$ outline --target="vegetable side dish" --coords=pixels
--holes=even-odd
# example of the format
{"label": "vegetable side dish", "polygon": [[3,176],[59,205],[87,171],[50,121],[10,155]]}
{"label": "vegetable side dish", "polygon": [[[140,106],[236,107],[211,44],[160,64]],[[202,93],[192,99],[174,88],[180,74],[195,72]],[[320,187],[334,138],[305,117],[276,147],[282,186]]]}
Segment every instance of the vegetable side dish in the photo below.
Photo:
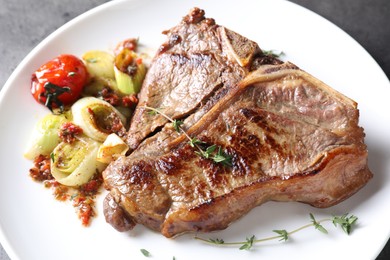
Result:
{"label": "vegetable side dish", "polygon": [[143,61],[142,54],[137,53],[137,39],[128,39],[118,44],[113,53],[99,50],[87,51],[81,58],[68,54],[62,54],[44,64],[33,73],[31,81],[31,92],[35,100],[48,108],[51,112],[37,122],[27,149],[24,156],[34,162],[34,166],[30,170],[30,175],[35,181],[43,182],[45,187],[52,188],[54,196],[59,200],[64,201],[71,200],[83,225],[88,226],[95,213],[94,206],[94,200],[103,183],[101,173],[106,166],[119,155],[124,154],[129,150],[123,139],[125,135],[129,117],[138,101],[137,96],[146,72],[146,68]]}

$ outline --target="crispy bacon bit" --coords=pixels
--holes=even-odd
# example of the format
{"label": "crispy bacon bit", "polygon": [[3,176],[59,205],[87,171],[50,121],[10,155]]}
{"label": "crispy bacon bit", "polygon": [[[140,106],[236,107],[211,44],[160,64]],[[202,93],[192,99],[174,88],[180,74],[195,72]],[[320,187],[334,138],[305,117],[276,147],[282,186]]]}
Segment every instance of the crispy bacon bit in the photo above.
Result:
{"label": "crispy bacon bit", "polygon": [[118,135],[120,137],[122,137],[126,135],[126,131],[122,123],[122,122],[118,116],[117,116],[114,112],[109,115],[109,119],[111,122],[109,129],[107,129],[110,133],[114,133]]}
{"label": "crispy bacon bit", "polygon": [[60,185],[62,184],[58,183],[54,178],[51,180],[46,180],[42,183],[44,183],[44,187],[47,188],[55,188]]}
{"label": "crispy bacon bit", "polygon": [[122,103],[124,107],[129,107],[131,108],[136,106],[138,102],[138,99],[136,95],[134,94],[130,95],[129,95],[122,97]]}
{"label": "crispy bacon bit", "polygon": [[104,100],[114,106],[116,106],[120,105],[120,101],[121,101],[117,94],[113,93],[109,88],[103,88],[100,94],[103,99]]}
{"label": "crispy bacon bit", "polygon": [[69,199],[70,197],[69,191],[70,189],[69,187],[61,184],[54,179],[50,180],[45,180],[44,183],[44,187],[52,189],[53,193],[54,198],[60,201],[65,201]]}
{"label": "crispy bacon bit", "polygon": [[119,118],[117,117],[119,116],[114,115],[112,118],[111,132],[116,133],[120,132],[123,128],[123,126]]}
{"label": "crispy bacon bit", "polygon": [[93,196],[97,194],[99,190],[103,183],[103,179],[101,175],[102,174],[96,174],[89,182],[79,187],[80,193],[87,195]]}
{"label": "crispy bacon bit", "polygon": [[79,194],[78,196],[73,197],[73,205],[75,208],[78,214],[78,216],[81,220],[83,225],[85,226],[89,226],[91,218],[96,215],[95,211],[94,210],[94,206],[95,202],[94,202],[93,198]]}
{"label": "crispy bacon bit", "polygon": [[73,202],[73,206],[75,207],[76,211],[84,226],[88,226],[91,220],[96,214],[94,209],[95,205],[95,197],[98,193],[103,183],[103,179],[101,174],[97,173],[89,182],[78,187],[78,193],[74,194],[71,198]]}
{"label": "crispy bacon bit", "polygon": [[69,199],[70,197],[69,192],[68,194],[69,188],[66,186],[58,183],[55,188],[53,192],[54,197],[58,200],[63,201],[65,201]]}
{"label": "crispy bacon bit", "polygon": [[114,54],[117,55],[124,49],[128,49],[132,51],[135,51],[137,47],[138,41],[136,38],[129,38],[131,39],[127,39],[119,43],[116,47],[114,51]]}
{"label": "crispy bacon bit", "polygon": [[136,64],[139,65],[141,65],[143,62],[142,58],[138,57],[136,60]]}
{"label": "crispy bacon bit", "polygon": [[[137,105],[138,101],[137,95],[135,94],[128,95],[124,96],[121,98],[109,88],[103,88],[100,92],[100,96],[101,96],[103,100],[109,103],[114,106],[122,106],[126,107],[133,108]],[[139,60],[142,62],[142,59]]]}
{"label": "crispy bacon bit", "polygon": [[50,156],[38,155],[33,162],[34,163],[34,167],[29,170],[30,175],[34,180],[39,181],[43,181],[50,180],[54,179],[50,171]]}
{"label": "crispy bacon bit", "polygon": [[59,134],[60,139],[67,143],[71,143],[75,141],[76,134],[77,135],[79,135],[83,133],[83,129],[78,126],[70,122],[65,122],[67,123],[62,124],[60,129]]}
{"label": "crispy bacon bit", "polygon": [[91,118],[95,118],[95,114],[93,110],[89,107],[87,107],[87,111],[89,114]]}

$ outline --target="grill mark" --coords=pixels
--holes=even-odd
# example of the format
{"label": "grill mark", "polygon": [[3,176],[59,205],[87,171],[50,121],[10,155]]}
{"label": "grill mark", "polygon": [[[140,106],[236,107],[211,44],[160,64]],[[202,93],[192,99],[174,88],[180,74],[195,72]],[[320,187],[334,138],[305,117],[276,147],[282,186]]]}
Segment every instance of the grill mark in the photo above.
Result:
{"label": "grill mark", "polygon": [[186,144],[185,143],[184,147],[174,148],[174,151],[165,156],[163,156],[159,158],[155,161],[154,165],[157,170],[158,171],[166,175],[175,175],[188,168],[187,166],[187,162],[191,160],[194,156],[194,152],[190,146]]}

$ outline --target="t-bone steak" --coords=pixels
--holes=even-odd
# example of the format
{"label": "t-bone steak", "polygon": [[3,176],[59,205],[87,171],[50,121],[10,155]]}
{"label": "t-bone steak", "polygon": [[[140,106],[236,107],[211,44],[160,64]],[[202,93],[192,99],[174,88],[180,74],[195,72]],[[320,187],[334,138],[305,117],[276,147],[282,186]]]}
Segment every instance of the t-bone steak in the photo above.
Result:
{"label": "t-bone steak", "polygon": [[[126,139],[133,150],[131,154],[112,162],[103,173],[105,187],[110,191],[104,202],[104,211],[107,221],[120,231],[130,230],[136,224],[142,224],[169,237],[186,232],[197,231],[205,232],[223,229],[255,207],[267,201],[298,201],[322,208],[334,205],[351,196],[366,184],[373,176],[367,165],[367,149],[364,143],[364,131],[358,124],[359,114],[356,103],[291,63],[281,61],[269,55],[264,54],[257,44],[224,27],[215,24],[213,19],[205,18],[203,9],[193,8],[180,24],[166,32],[168,39],[160,48],[151,65],[140,93],[139,102]],[[185,134],[203,142],[199,145],[206,148],[215,145],[231,158],[231,165],[224,165],[198,155],[197,149],[191,146]],[[171,123],[162,113],[173,119],[182,119],[185,133],[176,131]],[[158,109],[161,113],[153,114],[145,106]]]}

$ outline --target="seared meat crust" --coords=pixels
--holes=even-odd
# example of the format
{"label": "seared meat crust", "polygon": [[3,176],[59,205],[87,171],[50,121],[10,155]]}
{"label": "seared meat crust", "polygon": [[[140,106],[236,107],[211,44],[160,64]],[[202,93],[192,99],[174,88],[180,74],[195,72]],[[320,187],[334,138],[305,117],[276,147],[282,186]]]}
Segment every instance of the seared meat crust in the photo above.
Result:
{"label": "seared meat crust", "polygon": [[[115,201],[119,207],[107,207],[106,216],[119,208],[126,214],[120,214],[126,223],[140,223],[169,237],[191,231],[209,231],[223,229],[255,207],[267,201],[298,201],[317,207],[328,207],[336,204],[352,195],[365,185],[372,176],[367,166],[367,150],[364,141],[364,131],[358,124],[359,114],[356,103],[289,62],[284,63],[271,57],[267,58],[248,40],[249,51],[242,53],[236,51],[238,43],[222,48],[226,41],[221,41],[219,29],[237,35],[205,18],[200,10],[194,9],[185,17],[180,25],[168,32],[168,39],[179,31],[180,40],[162,47],[149,72],[141,94],[140,103],[127,138],[135,150],[127,157],[122,157],[110,164],[103,174],[105,185],[110,191],[109,200]],[[214,144],[222,148],[232,159],[232,166],[224,166],[199,156],[184,134],[177,133],[169,122],[160,116],[147,114],[143,105],[164,109],[164,113],[174,118],[183,118],[186,133],[203,141],[206,146]],[[182,31],[194,30],[198,38],[193,43]],[[203,41],[199,34],[213,35],[215,41]],[[113,224],[120,231],[133,227]],[[162,88],[161,94],[151,95],[157,88]],[[167,66],[162,72],[158,69],[163,63]],[[156,129],[160,131],[149,137]],[[236,42],[245,42],[242,38]],[[230,42],[235,42],[231,35]],[[177,48],[182,52],[179,56]]]}

